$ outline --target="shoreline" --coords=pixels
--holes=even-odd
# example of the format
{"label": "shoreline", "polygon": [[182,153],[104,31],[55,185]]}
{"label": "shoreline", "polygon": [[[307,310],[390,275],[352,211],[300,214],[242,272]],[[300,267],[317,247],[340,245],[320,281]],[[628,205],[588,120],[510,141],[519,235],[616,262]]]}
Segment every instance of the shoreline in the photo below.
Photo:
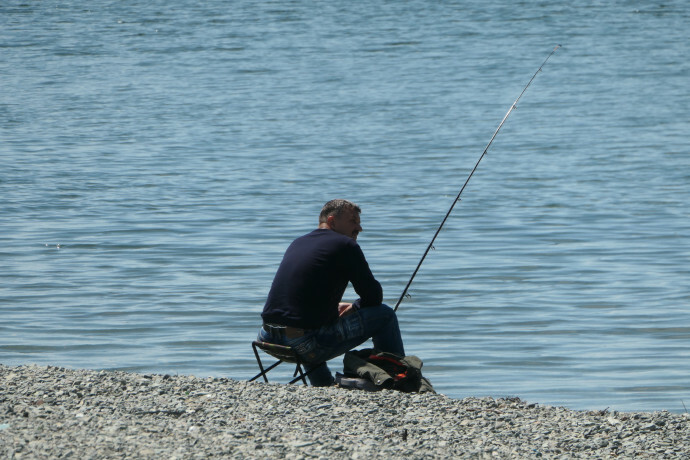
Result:
{"label": "shoreline", "polygon": [[527,403],[519,399],[467,398],[458,401],[440,394],[411,394],[394,391],[367,392],[333,387],[325,388],[178,375],[139,374],[117,371],[102,371],[33,365],[11,366],[0,365],[0,456],[7,459],[46,458],[205,458],[215,456],[223,458],[392,458],[397,455],[412,458],[614,458],[687,458],[690,451],[690,413],[579,411],[564,408]]}

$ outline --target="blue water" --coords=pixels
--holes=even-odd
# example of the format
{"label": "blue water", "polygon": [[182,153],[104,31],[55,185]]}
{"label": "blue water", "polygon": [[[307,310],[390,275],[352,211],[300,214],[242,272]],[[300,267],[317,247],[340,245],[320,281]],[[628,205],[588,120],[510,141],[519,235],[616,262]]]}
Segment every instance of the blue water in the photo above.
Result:
{"label": "blue water", "polygon": [[690,7],[685,1],[541,2],[484,1],[408,2],[215,1],[33,2],[9,0],[0,5],[0,199],[0,362],[249,378],[257,371],[250,345],[260,323],[259,314],[283,251],[293,238],[313,229],[322,203],[337,196],[360,203],[364,230],[359,241],[390,305],[395,303],[440,222],[505,113],[554,46],[562,44],[526,92],[479,167],[398,309],[407,351],[424,359],[426,373],[438,391],[450,396],[518,396],[528,401],[586,409],[685,411],[690,402],[690,149],[688,138],[690,114]]}

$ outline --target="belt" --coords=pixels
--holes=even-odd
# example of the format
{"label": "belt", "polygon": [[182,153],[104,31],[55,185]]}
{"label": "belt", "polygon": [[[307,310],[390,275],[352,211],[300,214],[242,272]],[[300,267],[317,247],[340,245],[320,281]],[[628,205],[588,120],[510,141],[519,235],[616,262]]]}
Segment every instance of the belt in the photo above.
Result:
{"label": "belt", "polygon": [[273,337],[277,338],[280,337],[284,337],[288,339],[298,338],[304,336],[308,331],[304,329],[297,328],[289,326],[279,325],[273,324],[263,323],[263,329]]}

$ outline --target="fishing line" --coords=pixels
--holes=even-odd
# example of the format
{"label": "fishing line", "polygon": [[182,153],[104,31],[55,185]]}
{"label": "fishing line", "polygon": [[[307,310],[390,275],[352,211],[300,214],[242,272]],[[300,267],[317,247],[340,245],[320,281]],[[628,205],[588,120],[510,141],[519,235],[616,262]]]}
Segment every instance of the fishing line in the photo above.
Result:
{"label": "fishing line", "polygon": [[395,306],[395,312],[405,297],[410,286],[427,255],[432,248],[434,242],[458,201],[465,188],[492,144],[498,133],[517,104],[532,82],[552,55],[562,46],[558,44],[546,58],[531,78],[505,115],[476,163],[442,221],[425,251]]}

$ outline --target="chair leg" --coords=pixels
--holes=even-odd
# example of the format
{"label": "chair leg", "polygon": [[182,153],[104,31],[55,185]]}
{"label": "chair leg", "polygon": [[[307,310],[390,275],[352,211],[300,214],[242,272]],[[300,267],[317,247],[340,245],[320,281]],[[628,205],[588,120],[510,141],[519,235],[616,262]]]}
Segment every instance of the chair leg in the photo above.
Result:
{"label": "chair leg", "polygon": [[[303,381],[304,385],[308,385],[306,378],[307,373],[302,372],[302,366],[300,362],[297,362],[295,371],[293,374],[294,379],[290,381],[289,384],[292,384],[299,380]],[[296,375],[299,373],[299,376]]]}
{"label": "chair leg", "polygon": [[266,374],[271,370],[283,362],[282,360],[279,360],[264,370],[262,369],[261,364],[259,368],[263,370],[258,374],[250,379],[249,382],[251,382],[257,379],[258,377],[263,376],[266,383],[268,383],[268,380]]}
{"label": "chair leg", "polygon": [[249,380],[249,382],[256,380],[259,376],[263,376],[265,383],[268,383],[267,374],[271,370],[284,361],[279,360],[275,363],[266,369],[264,369],[258,352],[256,348],[256,345],[252,344],[252,347],[259,366],[261,372]]}

